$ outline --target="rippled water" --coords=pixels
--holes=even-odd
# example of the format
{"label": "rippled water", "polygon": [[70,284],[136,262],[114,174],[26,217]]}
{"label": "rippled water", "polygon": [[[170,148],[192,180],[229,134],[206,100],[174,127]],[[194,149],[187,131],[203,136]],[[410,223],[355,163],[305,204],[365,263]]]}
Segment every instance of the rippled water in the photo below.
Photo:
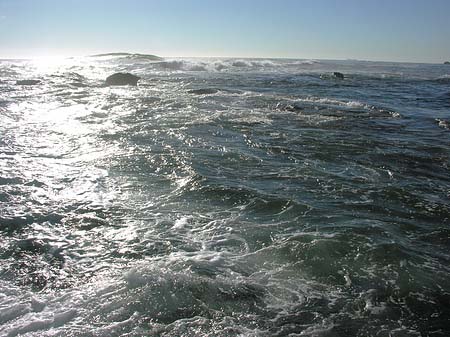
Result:
{"label": "rippled water", "polygon": [[[450,332],[450,120],[450,66],[346,61],[196,59],[152,61],[147,58],[117,56],[70,59],[63,62],[0,60],[0,335],[13,336],[448,336]],[[142,77],[137,87],[103,87],[104,78],[117,71],[127,71]],[[38,79],[42,83],[32,86],[16,85],[21,79]],[[334,70],[345,74],[344,81],[332,77]]]}

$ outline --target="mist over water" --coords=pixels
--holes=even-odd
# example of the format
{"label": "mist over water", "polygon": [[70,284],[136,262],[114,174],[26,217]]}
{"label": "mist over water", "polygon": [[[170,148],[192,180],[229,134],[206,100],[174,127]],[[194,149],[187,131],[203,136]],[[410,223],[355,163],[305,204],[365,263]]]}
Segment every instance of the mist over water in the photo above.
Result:
{"label": "mist over water", "polygon": [[[156,59],[140,54],[75,58],[57,62],[0,60],[0,335],[10,336],[437,336],[450,335],[450,129],[450,66],[439,65],[338,61],[255,59]],[[138,86],[104,87],[105,78],[115,72],[129,72],[141,77]],[[39,79],[38,85],[16,85],[17,80]],[[335,70],[344,73],[343,81],[333,76]]]}

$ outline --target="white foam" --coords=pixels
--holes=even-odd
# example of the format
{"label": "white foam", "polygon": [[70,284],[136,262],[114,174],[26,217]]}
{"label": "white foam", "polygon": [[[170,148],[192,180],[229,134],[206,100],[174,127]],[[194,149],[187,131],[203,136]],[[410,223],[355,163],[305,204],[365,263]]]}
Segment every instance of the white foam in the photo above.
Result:
{"label": "white foam", "polygon": [[190,219],[189,217],[184,217],[177,219],[172,227],[172,229],[178,230],[181,229],[185,228],[188,224]]}
{"label": "white foam", "polygon": [[327,104],[331,105],[344,106],[352,108],[362,108],[372,110],[374,107],[364,103],[357,101],[348,101],[340,100],[329,98],[323,98],[319,97],[309,96],[310,97],[296,99],[295,101],[301,102]]}
{"label": "white foam", "polygon": [[95,335],[98,336],[102,336],[106,337],[118,335],[121,331],[121,329],[127,326],[132,325],[136,325],[137,320],[139,319],[140,315],[138,312],[134,312],[130,317],[122,321],[117,321],[109,324],[103,327],[95,329]]}

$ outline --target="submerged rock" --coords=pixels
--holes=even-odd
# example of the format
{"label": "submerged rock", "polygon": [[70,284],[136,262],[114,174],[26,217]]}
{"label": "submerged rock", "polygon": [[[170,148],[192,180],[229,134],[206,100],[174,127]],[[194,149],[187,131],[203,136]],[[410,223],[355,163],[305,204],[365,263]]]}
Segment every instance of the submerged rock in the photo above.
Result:
{"label": "submerged rock", "polygon": [[41,81],[39,80],[20,80],[16,81],[16,84],[19,85],[36,85],[41,83]]}
{"label": "submerged rock", "polygon": [[338,79],[344,79],[344,75],[342,73],[338,72],[333,72],[333,76]]}
{"label": "submerged rock", "polygon": [[133,75],[129,73],[116,73],[106,78],[105,84],[110,86],[119,85],[131,85],[136,86],[138,81],[140,77]]}
{"label": "submerged rock", "polygon": [[277,103],[276,108],[276,110],[281,111],[295,112],[302,111],[303,109],[303,107],[301,107],[295,104],[289,104]]}

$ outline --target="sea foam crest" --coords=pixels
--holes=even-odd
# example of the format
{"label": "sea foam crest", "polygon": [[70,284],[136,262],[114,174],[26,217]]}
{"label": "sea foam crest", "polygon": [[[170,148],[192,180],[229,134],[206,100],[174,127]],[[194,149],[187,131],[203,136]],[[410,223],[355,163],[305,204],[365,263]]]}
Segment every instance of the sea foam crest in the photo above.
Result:
{"label": "sea foam crest", "polygon": [[311,103],[327,104],[332,105],[344,106],[352,108],[356,108],[373,109],[374,107],[364,103],[357,101],[353,100],[349,101],[343,101],[335,99],[329,98],[322,98],[310,96],[305,98],[297,99],[297,101]]}
{"label": "sea foam crest", "polygon": [[[266,59],[213,59],[209,60],[203,59],[168,59],[154,64],[156,68],[171,71],[211,71],[209,72],[219,71],[267,70],[277,69],[285,64]],[[308,60],[303,61],[295,61],[292,65],[311,65],[316,63],[316,61]]]}

